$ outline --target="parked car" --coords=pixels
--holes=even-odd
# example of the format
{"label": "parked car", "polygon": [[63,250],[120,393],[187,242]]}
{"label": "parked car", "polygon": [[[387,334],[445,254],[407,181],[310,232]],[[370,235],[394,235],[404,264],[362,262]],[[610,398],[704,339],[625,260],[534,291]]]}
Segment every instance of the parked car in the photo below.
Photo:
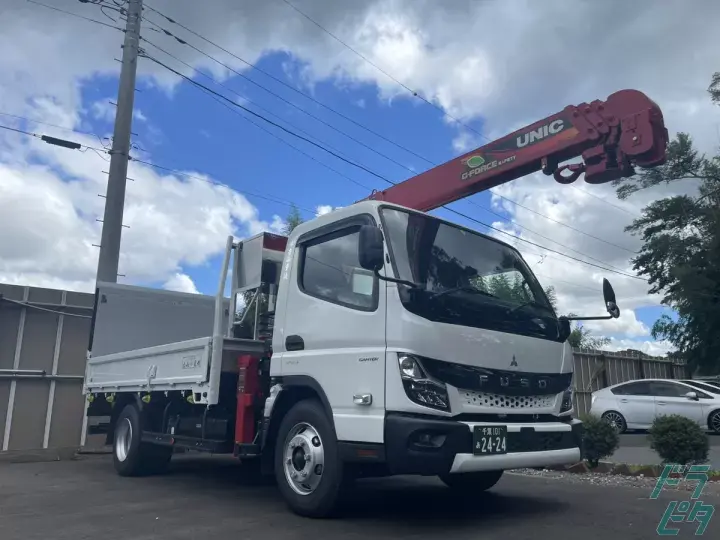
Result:
{"label": "parked car", "polygon": [[663,379],[644,379],[621,383],[593,392],[590,413],[601,417],[609,422],[621,433],[627,430],[642,430],[649,429],[655,418],[662,415],[677,414],[694,420],[704,428],[720,434],[720,393],[699,388],[699,383],[692,385],[687,382]]}

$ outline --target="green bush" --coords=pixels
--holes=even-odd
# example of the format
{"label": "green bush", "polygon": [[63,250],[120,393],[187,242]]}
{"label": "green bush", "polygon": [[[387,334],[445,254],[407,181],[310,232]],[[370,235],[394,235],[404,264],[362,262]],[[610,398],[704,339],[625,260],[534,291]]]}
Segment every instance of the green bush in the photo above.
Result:
{"label": "green bush", "polygon": [[597,467],[601,459],[611,456],[619,445],[619,435],[613,427],[606,421],[596,416],[588,415],[583,418],[583,434],[582,439],[584,456],[588,464],[592,468]]}
{"label": "green bush", "polygon": [[649,432],[649,438],[652,449],[656,451],[665,464],[695,464],[708,462],[709,443],[708,436],[696,422],[680,415],[658,416],[654,421]]}

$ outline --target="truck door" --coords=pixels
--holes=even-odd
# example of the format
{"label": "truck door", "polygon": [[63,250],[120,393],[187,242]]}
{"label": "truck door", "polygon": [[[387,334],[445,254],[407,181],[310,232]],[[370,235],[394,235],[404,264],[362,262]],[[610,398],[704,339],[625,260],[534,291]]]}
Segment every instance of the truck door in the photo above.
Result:
{"label": "truck door", "polygon": [[332,410],[338,441],[383,442],[384,416],[386,289],[373,274],[361,268],[358,259],[359,230],[362,225],[376,222],[370,215],[360,215],[333,223],[301,236],[297,243],[295,259],[289,281],[283,334],[284,350],[281,355],[282,377],[305,376],[314,379],[325,393]]}

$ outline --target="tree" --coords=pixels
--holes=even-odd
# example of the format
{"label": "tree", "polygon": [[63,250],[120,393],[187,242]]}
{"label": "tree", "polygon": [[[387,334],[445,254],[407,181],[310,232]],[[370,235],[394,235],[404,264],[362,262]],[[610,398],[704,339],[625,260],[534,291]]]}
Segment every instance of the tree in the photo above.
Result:
{"label": "tree", "polygon": [[[586,349],[600,349],[611,342],[610,338],[605,337],[596,337],[592,336],[592,332],[577,321],[572,329],[568,341],[572,347]],[[574,314],[569,314],[569,316],[574,316]]]}
{"label": "tree", "polygon": [[[627,231],[642,238],[643,244],[639,254],[632,259],[633,269],[648,280],[649,292],[663,294],[662,303],[676,311],[676,319],[665,315],[653,324],[652,334],[655,339],[666,339],[677,348],[677,356],[685,359],[691,366],[706,374],[720,373],[720,155],[707,157],[696,150],[689,134],[679,132],[677,137],[668,144],[666,164],[654,169],[642,170],[632,178],[615,181],[618,198],[625,199],[637,192],[654,186],[688,180],[694,183],[697,193],[672,196],[654,201],[644,208],[640,217],[627,227]],[[712,101],[720,105],[720,72],[713,75],[709,91]]]}
{"label": "tree", "polygon": [[286,218],[286,224],[283,231],[284,235],[289,235],[294,229],[304,221],[301,216],[299,209],[292,203],[288,216]]}

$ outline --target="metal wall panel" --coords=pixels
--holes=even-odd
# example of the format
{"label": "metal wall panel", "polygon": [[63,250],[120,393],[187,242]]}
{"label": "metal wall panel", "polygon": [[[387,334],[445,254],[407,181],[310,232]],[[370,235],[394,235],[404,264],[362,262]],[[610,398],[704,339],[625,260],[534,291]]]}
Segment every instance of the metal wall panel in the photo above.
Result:
{"label": "metal wall panel", "polygon": [[9,285],[0,285],[0,418],[1,451],[35,451],[43,449],[73,447],[80,447],[83,422],[84,400],[81,394],[94,295],[89,294]]}

